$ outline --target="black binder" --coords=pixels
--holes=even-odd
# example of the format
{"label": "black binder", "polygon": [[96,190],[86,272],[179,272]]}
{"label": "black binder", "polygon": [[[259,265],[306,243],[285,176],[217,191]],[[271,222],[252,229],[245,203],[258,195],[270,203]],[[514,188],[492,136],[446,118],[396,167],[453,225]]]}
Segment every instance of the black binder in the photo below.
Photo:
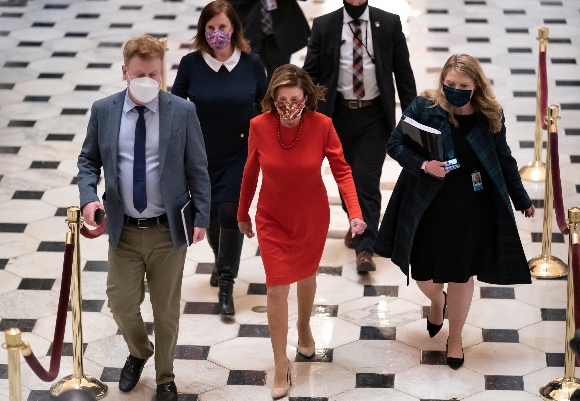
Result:
{"label": "black binder", "polygon": [[443,154],[441,132],[438,130],[428,126],[421,124],[407,116],[404,116],[401,122],[401,126],[404,134],[403,143],[418,154],[426,159],[443,161]]}

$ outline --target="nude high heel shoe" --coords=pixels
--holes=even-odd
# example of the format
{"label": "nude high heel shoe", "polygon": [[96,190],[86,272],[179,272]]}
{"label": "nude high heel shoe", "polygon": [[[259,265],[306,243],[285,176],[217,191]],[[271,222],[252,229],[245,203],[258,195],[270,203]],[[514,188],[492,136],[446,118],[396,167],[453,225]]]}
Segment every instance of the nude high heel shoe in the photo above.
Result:
{"label": "nude high heel shoe", "polygon": [[277,399],[283,397],[287,395],[292,384],[292,370],[293,366],[291,362],[288,360],[287,382],[286,386],[282,388],[277,388],[273,387],[271,393],[273,399]]}
{"label": "nude high heel shoe", "polygon": [[297,349],[300,354],[307,358],[311,358],[315,353],[315,344],[311,345],[313,346],[305,347],[301,347],[298,341],[298,345]]}

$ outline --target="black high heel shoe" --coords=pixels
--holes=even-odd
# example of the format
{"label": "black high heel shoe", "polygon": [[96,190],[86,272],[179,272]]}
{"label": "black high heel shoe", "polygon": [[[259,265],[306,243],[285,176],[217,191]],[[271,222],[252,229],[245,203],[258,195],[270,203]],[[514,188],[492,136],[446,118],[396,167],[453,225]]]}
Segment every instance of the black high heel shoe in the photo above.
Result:
{"label": "black high heel shoe", "polygon": [[[432,338],[437,334],[438,334],[442,327],[443,327],[443,323],[439,325],[436,325],[429,322],[428,317],[427,320],[427,329],[430,337]],[[443,311],[443,320],[445,315],[447,305],[446,300],[447,293],[444,290],[443,292],[445,299]]]}
{"label": "black high heel shoe", "polygon": [[[457,370],[463,365],[464,361],[464,353],[462,348],[463,357],[459,358],[447,357],[447,365],[451,368],[455,370]],[[447,339],[446,348],[446,353],[448,353],[448,341]]]}

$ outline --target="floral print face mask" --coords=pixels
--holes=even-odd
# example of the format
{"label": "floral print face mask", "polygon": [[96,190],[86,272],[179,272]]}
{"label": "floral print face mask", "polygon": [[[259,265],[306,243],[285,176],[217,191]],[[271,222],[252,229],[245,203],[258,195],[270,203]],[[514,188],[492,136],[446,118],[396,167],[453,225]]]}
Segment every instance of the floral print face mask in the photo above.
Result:
{"label": "floral print face mask", "polygon": [[221,50],[227,47],[231,42],[231,32],[227,32],[220,30],[216,30],[209,32],[206,31],[205,34],[206,40],[210,47],[211,47],[215,50]]}
{"label": "floral print face mask", "polygon": [[274,103],[275,106],[281,119],[286,120],[293,120],[300,115],[305,107],[305,103],[307,99],[307,96],[301,99],[294,102],[289,102],[277,100]]}

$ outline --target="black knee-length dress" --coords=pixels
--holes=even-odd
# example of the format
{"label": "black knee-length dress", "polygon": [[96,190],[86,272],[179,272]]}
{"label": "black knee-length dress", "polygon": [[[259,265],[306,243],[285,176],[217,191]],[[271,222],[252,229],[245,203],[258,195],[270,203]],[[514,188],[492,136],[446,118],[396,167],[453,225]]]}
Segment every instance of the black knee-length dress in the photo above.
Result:
{"label": "black knee-length dress", "polygon": [[[437,283],[455,282],[460,283],[467,282],[470,277],[477,275],[483,266],[488,266],[494,263],[494,237],[493,239],[495,217],[493,191],[493,183],[464,136],[474,127],[477,121],[477,113],[469,115],[454,115],[460,126],[451,130],[455,152],[455,156],[460,164],[460,168],[447,173],[445,183],[423,215],[418,226],[412,249],[410,261],[412,278],[418,281],[432,280]],[[481,172],[483,189],[475,191],[472,181],[472,172]]]}

